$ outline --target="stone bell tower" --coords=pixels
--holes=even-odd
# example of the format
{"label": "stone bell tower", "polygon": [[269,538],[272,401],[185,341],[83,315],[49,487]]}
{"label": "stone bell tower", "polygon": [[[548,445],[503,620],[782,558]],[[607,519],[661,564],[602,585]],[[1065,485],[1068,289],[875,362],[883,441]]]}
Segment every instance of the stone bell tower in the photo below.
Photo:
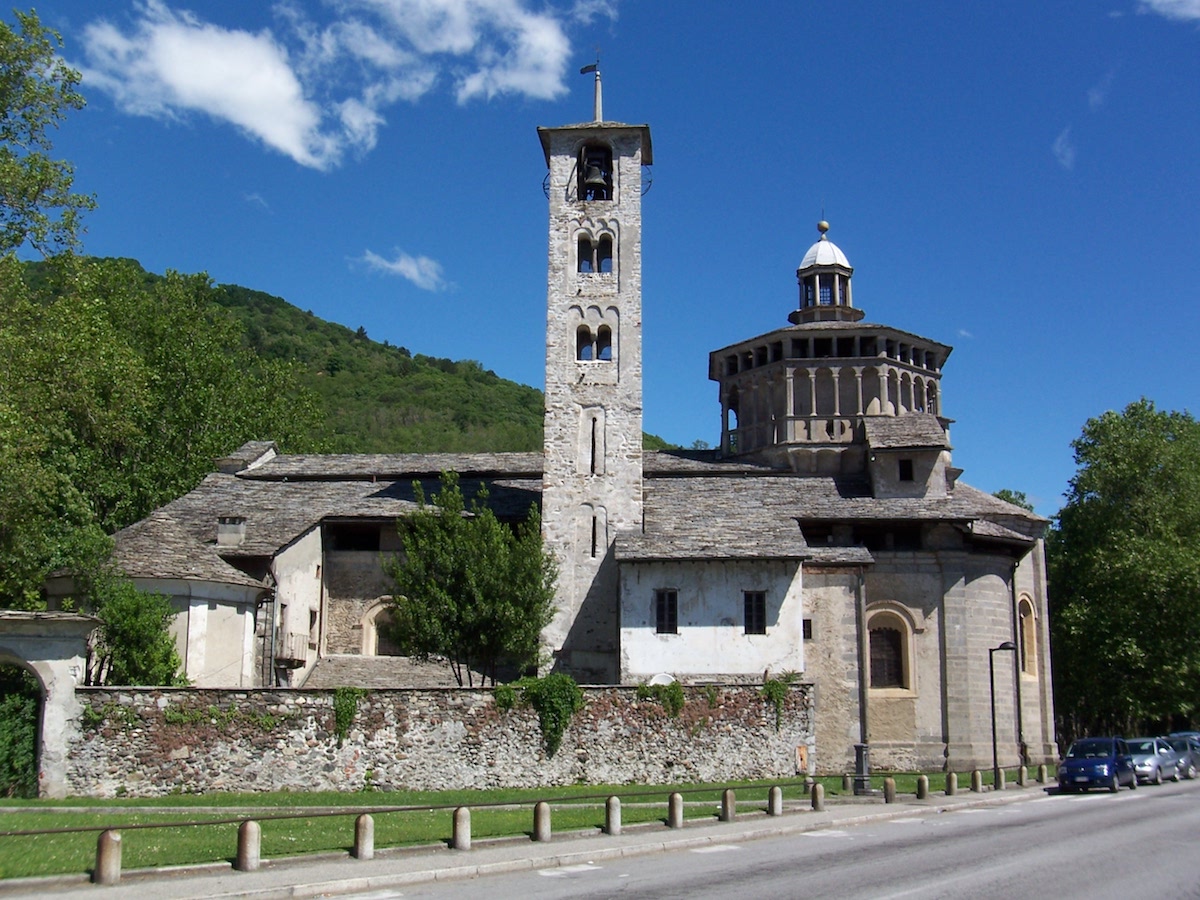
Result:
{"label": "stone bell tower", "polygon": [[599,70],[591,65],[583,71],[596,71],[593,122],[538,130],[548,168],[549,227],[542,532],[559,565],[557,610],[543,637],[553,655],[552,667],[589,683],[615,682],[618,676],[618,578],[612,546],[617,533],[642,529],[642,394],[641,221],[642,167],[652,162],[649,126],[603,121]]}

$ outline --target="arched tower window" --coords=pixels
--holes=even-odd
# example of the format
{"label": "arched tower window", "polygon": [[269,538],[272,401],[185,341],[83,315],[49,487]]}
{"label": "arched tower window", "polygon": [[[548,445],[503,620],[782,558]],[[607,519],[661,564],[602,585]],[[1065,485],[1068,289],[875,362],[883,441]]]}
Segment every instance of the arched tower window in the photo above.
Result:
{"label": "arched tower window", "polygon": [[870,629],[870,644],[871,688],[905,688],[903,661],[903,635],[897,628],[878,627]]}
{"label": "arched tower window", "polygon": [[911,628],[905,617],[891,610],[881,610],[871,615],[868,621],[869,651],[869,684],[872,689],[899,689],[912,690],[914,684],[910,653]]}
{"label": "arched tower window", "polygon": [[578,195],[581,200],[613,200],[613,169],[611,148],[601,145],[590,144],[583,147],[580,154],[580,162],[578,168]]}
{"label": "arched tower window", "polygon": [[1037,638],[1036,619],[1032,602],[1027,596],[1022,596],[1018,605],[1019,627],[1019,647],[1021,672],[1027,675],[1037,676]]}
{"label": "arched tower window", "polygon": [[612,272],[613,268],[613,242],[611,237],[607,236],[602,236],[599,241],[596,252],[596,269],[599,273],[608,274]]}
{"label": "arched tower window", "polygon": [[577,360],[586,361],[590,361],[594,359],[595,348],[593,342],[590,328],[586,325],[580,325],[577,330]]}
{"label": "arched tower window", "polygon": [[596,358],[602,361],[612,361],[612,333],[610,328],[605,325],[601,325],[598,329],[596,339]]}
{"label": "arched tower window", "polygon": [[594,242],[587,234],[581,234],[577,241],[577,272],[584,274],[611,274],[613,270],[613,253],[614,245],[612,236],[604,235]]}

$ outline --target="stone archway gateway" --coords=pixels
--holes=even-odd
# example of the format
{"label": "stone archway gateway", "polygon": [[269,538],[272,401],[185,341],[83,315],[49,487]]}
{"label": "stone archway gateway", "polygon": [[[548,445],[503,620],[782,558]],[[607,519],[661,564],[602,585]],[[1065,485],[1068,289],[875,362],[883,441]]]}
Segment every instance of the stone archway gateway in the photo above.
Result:
{"label": "stone archway gateway", "polygon": [[39,734],[38,765],[38,789],[40,797],[61,798],[66,796],[67,735],[69,723],[80,716],[80,706],[75,695],[75,688],[85,676],[88,637],[101,622],[94,617],[60,612],[33,612],[0,610],[0,663],[12,664],[32,671],[40,682],[42,693],[42,710]]}

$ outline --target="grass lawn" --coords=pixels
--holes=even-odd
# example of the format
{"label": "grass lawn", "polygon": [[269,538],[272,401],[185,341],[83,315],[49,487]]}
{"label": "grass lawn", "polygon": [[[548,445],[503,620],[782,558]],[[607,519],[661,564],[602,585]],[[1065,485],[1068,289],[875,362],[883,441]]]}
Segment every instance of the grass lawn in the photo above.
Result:
{"label": "grass lawn", "polygon": [[[0,800],[0,878],[87,873],[93,868],[99,831],[109,827],[122,833],[122,867],[128,869],[229,861],[236,855],[238,822],[251,818],[261,823],[263,859],[311,853],[348,851],[352,847],[355,815],[370,810],[375,820],[375,846],[381,848],[446,842],[452,836],[454,807],[470,806],[473,839],[532,833],[534,802],[550,801],[554,832],[603,828],[607,796],[621,796],[623,825],[665,820],[669,794],[682,793],[686,818],[715,817],[724,787],[736,788],[741,813],[765,809],[769,788],[778,783],[787,802],[804,802],[809,794],[803,779],[730,785],[575,786],[530,790],[416,792],[223,794],[183,795],[144,799]],[[915,793],[917,775],[895,775],[898,793]],[[841,777],[819,779],[830,799],[843,793]],[[944,790],[944,775],[930,775],[930,792]],[[959,776],[960,791],[969,789],[969,773]],[[882,789],[883,778],[872,778],[874,788]],[[63,832],[55,829],[89,829]]]}

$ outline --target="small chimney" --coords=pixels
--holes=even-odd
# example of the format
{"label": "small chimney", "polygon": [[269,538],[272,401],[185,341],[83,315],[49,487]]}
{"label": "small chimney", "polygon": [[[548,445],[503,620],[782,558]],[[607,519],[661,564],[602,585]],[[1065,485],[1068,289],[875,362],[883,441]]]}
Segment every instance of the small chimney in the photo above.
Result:
{"label": "small chimney", "polygon": [[244,542],[246,531],[246,518],[242,516],[222,516],[218,518],[217,535],[217,547],[222,548],[233,548],[241,546]]}

